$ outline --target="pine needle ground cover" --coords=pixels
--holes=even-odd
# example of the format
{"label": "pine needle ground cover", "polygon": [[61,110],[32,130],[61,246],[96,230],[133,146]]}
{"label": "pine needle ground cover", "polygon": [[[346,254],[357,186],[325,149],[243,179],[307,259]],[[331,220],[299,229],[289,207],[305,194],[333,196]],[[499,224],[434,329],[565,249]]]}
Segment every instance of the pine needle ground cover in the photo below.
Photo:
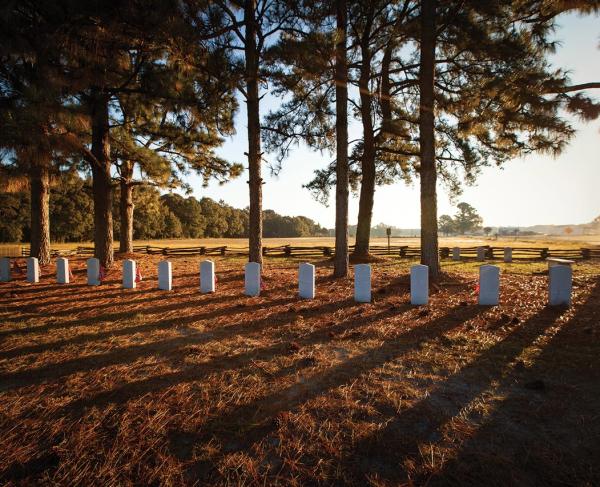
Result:
{"label": "pine needle ground cover", "polygon": [[292,260],[270,260],[265,264],[263,293],[257,299],[243,296],[243,259],[216,258],[217,293],[199,294],[198,258],[173,258],[174,292],[157,291],[156,256],[136,256],[144,278],[135,291],[121,289],[120,260],[100,288],[85,286],[85,260],[71,260],[75,280],[70,285],[55,285],[53,265],[43,269],[40,284],[29,285],[22,279],[0,285],[0,483],[12,485],[400,485],[599,485],[600,477],[600,265],[576,265],[572,308],[547,308],[547,277],[526,264],[504,266],[501,278],[501,306],[491,308],[476,306],[477,265],[446,265],[442,282],[432,290],[428,307],[409,306],[408,264],[386,259],[374,264],[372,304],[354,303],[352,279],[332,281],[329,261],[317,263],[317,299],[308,302],[297,298],[297,262]]}

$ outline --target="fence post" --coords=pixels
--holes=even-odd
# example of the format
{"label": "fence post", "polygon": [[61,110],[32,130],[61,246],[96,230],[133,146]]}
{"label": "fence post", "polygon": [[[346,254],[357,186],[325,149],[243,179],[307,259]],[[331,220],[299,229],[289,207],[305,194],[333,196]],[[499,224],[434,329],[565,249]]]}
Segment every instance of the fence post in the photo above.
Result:
{"label": "fence post", "polygon": [[591,258],[591,252],[589,248],[581,248],[582,259],[586,259],[586,260]]}

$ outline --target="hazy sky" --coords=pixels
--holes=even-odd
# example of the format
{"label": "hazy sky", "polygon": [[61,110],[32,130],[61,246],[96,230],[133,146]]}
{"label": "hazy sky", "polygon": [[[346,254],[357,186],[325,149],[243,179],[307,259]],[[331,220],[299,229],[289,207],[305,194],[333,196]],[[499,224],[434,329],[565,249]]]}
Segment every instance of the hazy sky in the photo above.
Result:
{"label": "hazy sky", "polygon": [[[537,224],[568,224],[587,223],[600,214],[600,120],[587,123],[574,122],[578,134],[559,158],[537,155],[511,161],[502,168],[489,168],[484,170],[475,186],[466,188],[460,200],[468,202],[478,209],[486,225],[495,226],[507,225],[526,226]],[[268,168],[264,167],[263,207],[285,215],[305,215],[331,229],[334,225],[334,205],[326,207],[314,200],[311,195],[302,185],[310,181],[314,170],[325,166],[333,157],[300,147],[285,161],[283,169],[277,177],[270,176]],[[563,44],[551,59],[556,66],[570,70],[573,84],[600,80],[600,16],[569,16],[559,18],[560,27],[554,36]],[[401,183],[376,188],[372,225],[383,223],[403,228],[418,228],[420,220],[418,180],[410,186]],[[247,173],[223,186],[212,182],[208,188],[202,188],[200,178],[191,177],[195,197],[207,196],[217,200],[222,199],[233,206],[242,208],[248,205]],[[245,106],[242,102],[236,121],[237,135],[227,141],[219,152],[223,157],[247,165],[244,153],[247,149]],[[447,196],[445,189],[440,185],[438,195],[438,213],[451,213],[455,211]],[[350,222],[355,225],[358,211],[358,197],[350,196]],[[266,113],[270,107],[265,103],[262,112]],[[596,90],[596,98],[600,98],[600,90]],[[275,160],[267,154],[265,158]]]}

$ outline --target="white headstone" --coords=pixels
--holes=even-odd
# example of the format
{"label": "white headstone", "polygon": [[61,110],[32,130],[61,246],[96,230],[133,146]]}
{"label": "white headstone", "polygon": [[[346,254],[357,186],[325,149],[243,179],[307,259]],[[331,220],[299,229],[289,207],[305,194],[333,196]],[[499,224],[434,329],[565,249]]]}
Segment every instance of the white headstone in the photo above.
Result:
{"label": "white headstone", "polygon": [[39,266],[38,259],[34,257],[29,257],[27,260],[27,281],[31,283],[39,283]]}
{"label": "white headstone", "polygon": [[100,264],[99,259],[95,258],[91,258],[87,260],[87,284],[92,286],[96,286],[100,285]]}
{"label": "white headstone", "polygon": [[67,284],[70,282],[69,265],[68,259],[62,257],[57,259],[56,264],[56,273],[57,283],[62,284]]}
{"label": "white headstone", "polygon": [[126,289],[132,289],[136,288],[136,261],[129,259],[123,261],[123,287]]}
{"label": "white headstone", "polygon": [[160,261],[158,265],[158,288],[161,290],[172,291],[172,266],[171,262],[167,261]]}
{"label": "white headstone", "polygon": [[359,264],[354,266],[354,297],[356,302],[371,302],[371,266],[368,264]]}
{"label": "white headstone", "polygon": [[9,257],[2,257],[0,260],[0,282],[7,282],[11,280],[11,262]]}
{"label": "white headstone", "polygon": [[460,261],[460,247],[453,247],[452,252],[452,260],[455,261]]}
{"label": "white headstone", "polygon": [[315,295],[315,266],[309,263],[303,263],[299,265],[298,283],[299,285],[299,294],[300,298],[309,299],[314,299]]}
{"label": "white headstone", "polygon": [[549,304],[552,306],[571,306],[572,279],[572,270],[570,266],[566,265],[555,265],[549,268]]}
{"label": "white headstone", "polygon": [[201,293],[215,293],[215,266],[213,261],[209,260],[206,260],[200,263],[200,289]]}
{"label": "white headstone", "polygon": [[512,262],[512,250],[514,250],[510,247],[505,247],[504,250],[504,261],[505,263],[509,263]]}
{"label": "white headstone", "polygon": [[428,266],[420,264],[412,265],[410,272],[410,287],[411,305],[424,305],[428,304]]}
{"label": "white headstone", "polygon": [[498,266],[490,265],[482,265],[479,269],[479,297],[478,301],[480,305],[494,306],[498,305],[499,299],[499,276],[500,270]]}
{"label": "white headstone", "polygon": [[245,294],[252,297],[259,296],[260,292],[260,285],[261,279],[260,264],[253,262],[248,262],[245,266]]}
{"label": "white headstone", "polygon": [[484,247],[477,247],[477,260],[480,261],[485,261],[486,252],[486,248]]}

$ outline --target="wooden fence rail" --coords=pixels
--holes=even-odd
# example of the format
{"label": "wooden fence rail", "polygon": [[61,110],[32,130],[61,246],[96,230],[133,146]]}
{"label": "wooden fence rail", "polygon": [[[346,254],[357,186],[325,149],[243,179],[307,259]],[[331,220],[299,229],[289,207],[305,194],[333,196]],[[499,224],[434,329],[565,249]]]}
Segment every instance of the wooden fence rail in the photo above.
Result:
{"label": "wooden fence rail", "polygon": [[[512,260],[544,260],[549,257],[577,260],[600,259],[600,246],[576,249],[550,249],[546,247],[512,247]],[[248,255],[248,248],[230,248],[226,246],[210,247],[205,246],[183,247],[161,247],[149,245],[133,246],[134,253],[143,253],[151,255],[177,256],[210,255],[230,255],[241,256]],[[334,246],[301,246],[283,245],[272,247],[264,246],[262,250],[263,256],[276,257],[329,257],[334,255]],[[370,247],[370,254],[376,256],[394,256],[404,258],[420,258],[420,248],[401,245],[375,245]],[[79,246],[71,250],[60,250],[54,249],[50,252],[52,257],[69,256],[74,255],[93,256],[94,252],[93,247]],[[0,256],[17,257],[29,257],[29,246],[6,246],[3,253],[0,246]],[[486,259],[502,259],[504,254],[504,247],[483,246],[486,250]],[[460,247],[460,253],[461,259],[477,259],[478,246],[473,247]],[[439,247],[440,259],[451,259],[452,247]],[[349,251],[353,252],[355,246],[350,246]]]}

